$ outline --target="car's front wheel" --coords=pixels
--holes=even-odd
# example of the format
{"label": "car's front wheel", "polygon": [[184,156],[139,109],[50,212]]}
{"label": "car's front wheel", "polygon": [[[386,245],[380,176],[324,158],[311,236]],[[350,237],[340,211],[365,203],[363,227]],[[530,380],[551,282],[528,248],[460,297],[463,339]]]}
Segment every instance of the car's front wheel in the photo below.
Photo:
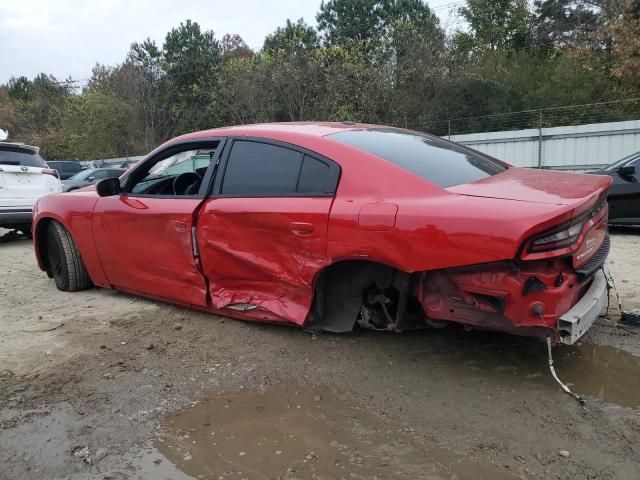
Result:
{"label": "car's front wheel", "polygon": [[48,266],[47,273],[55,279],[56,286],[59,290],[71,292],[86,289],[91,287],[92,283],[78,250],[68,231],[59,223],[55,221],[51,221],[47,228],[47,252]]}

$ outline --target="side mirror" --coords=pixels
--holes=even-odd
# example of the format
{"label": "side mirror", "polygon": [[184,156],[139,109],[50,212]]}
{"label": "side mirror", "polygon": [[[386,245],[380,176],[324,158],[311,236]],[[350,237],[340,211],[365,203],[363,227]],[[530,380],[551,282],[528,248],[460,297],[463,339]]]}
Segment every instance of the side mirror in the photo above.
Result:
{"label": "side mirror", "polygon": [[628,177],[633,176],[636,172],[636,167],[633,165],[625,165],[627,166],[622,166],[617,169],[618,174],[623,177]]}
{"label": "side mirror", "polygon": [[95,176],[90,176],[86,179],[89,181],[94,181],[96,179]]}
{"label": "side mirror", "polygon": [[108,178],[102,180],[96,184],[96,191],[100,197],[105,197],[117,195],[121,192],[121,188],[119,178]]}

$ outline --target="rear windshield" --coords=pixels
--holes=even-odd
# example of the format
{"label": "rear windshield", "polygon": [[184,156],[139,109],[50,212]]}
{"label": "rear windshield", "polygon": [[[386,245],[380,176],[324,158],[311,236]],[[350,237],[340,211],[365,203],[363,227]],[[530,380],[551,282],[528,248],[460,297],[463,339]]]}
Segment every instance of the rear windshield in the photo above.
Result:
{"label": "rear windshield", "polygon": [[435,137],[395,128],[372,128],[365,130],[351,130],[328,135],[328,138],[353,146],[382,158],[400,166],[444,188],[475,181],[497,174],[505,170],[506,166],[482,154]]}
{"label": "rear windshield", "polygon": [[4,147],[0,149],[0,164],[11,165],[29,166],[30,167],[46,168],[46,164],[39,155],[29,150],[20,149],[19,148]]}

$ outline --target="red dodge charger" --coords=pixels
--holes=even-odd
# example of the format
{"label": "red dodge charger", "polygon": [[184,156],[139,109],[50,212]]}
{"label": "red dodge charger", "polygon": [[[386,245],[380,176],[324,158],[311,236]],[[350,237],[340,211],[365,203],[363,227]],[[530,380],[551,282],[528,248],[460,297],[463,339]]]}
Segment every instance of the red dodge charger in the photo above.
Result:
{"label": "red dodge charger", "polygon": [[597,318],[607,297],[607,282],[602,268],[609,250],[606,195],[611,183],[610,177],[517,168],[472,149],[429,135],[396,128],[348,123],[295,123],[248,125],[197,132],[167,141],[118,179],[110,179],[71,193],[50,195],[39,200],[34,210],[33,237],[39,264],[63,291],[75,291],[97,285],[241,319],[299,325],[316,330],[347,332],[360,328],[400,331],[457,322],[470,327],[492,329],[573,344]]}

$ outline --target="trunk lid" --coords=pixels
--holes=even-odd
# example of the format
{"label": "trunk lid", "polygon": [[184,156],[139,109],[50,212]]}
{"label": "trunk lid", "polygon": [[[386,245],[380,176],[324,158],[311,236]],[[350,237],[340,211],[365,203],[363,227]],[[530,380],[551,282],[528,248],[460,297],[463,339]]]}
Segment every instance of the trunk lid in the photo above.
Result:
{"label": "trunk lid", "polygon": [[475,182],[449,187],[447,191],[461,195],[522,201],[549,204],[575,206],[586,203],[591,204],[590,199],[596,200],[611,186],[611,177],[525,168],[512,167],[501,173]]}

